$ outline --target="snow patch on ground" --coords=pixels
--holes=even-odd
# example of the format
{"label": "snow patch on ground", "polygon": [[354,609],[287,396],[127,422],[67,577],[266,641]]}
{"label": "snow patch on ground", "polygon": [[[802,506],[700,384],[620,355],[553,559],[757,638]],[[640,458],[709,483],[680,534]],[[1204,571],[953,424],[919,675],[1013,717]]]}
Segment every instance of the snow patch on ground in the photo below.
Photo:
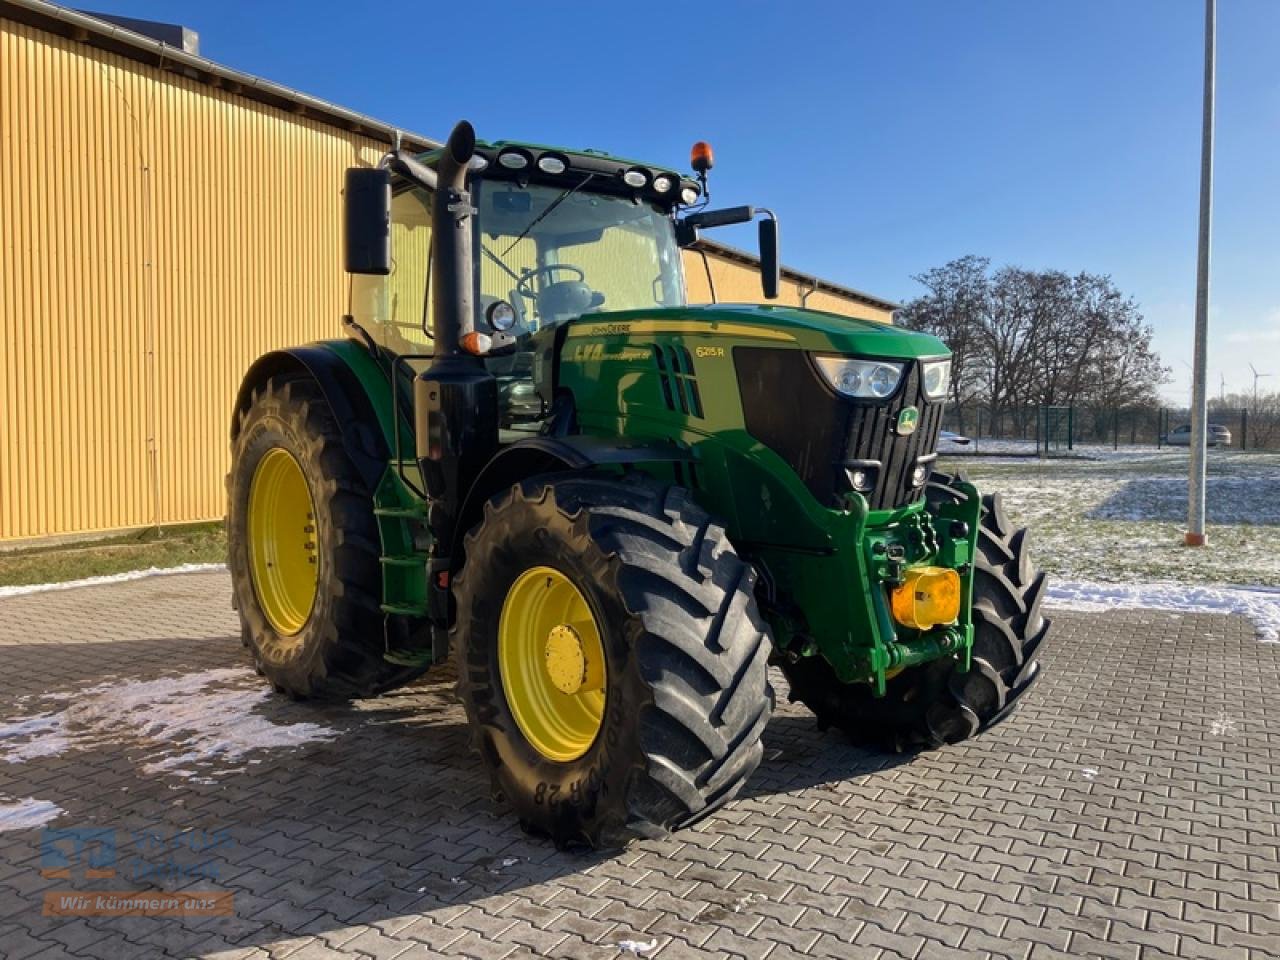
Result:
{"label": "snow patch on ground", "polygon": [[1234,736],[1238,729],[1236,721],[1225,711],[1220,711],[1217,717],[1212,721],[1210,730],[1212,735],[1221,737],[1224,736]]}
{"label": "snow patch on ground", "polygon": [[19,763],[46,756],[56,756],[70,749],[70,741],[63,733],[61,717],[55,714],[44,713],[0,723],[0,758],[10,763]]}
{"label": "snow patch on ground", "polygon": [[[1046,452],[1046,459],[1086,460],[1112,462],[1170,461],[1181,460],[1184,464],[1188,457],[1187,448],[1156,447],[1152,445],[1121,445],[1117,448],[1109,444],[1077,443],[1068,451],[1065,443]],[[940,441],[937,451],[944,456],[960,458],[965,456],[1025,458],[1040,456],[1034,440],[975,438],[965,446]],[[1210,456],[1216,456],[1221,452],[1213,449]]]}
{"label": "snow patch on ground", "polygon": [[63,709],[0,721],[0,760],[16,763],[76,750],[90,750],[114,743],[143,748],[141,772],[149,775],[164,774],[205,782],[234,771],[253,751],[294,748],[307,743],[333,740],[338,731],[311,722],[279,724],[254,711],[272,696],[247,668],[223,668],[166,678],[103,683],[77,692],[44,695],[40,700],[67,704]]}
{"label": "snow patch on ground", "polygon": [[1116,609],[1154,609],[1196,613],[1226,613],[1242,615],[1252,620],[1262,642],[1280,643],[1280,590],[1263,588],[1193,586],[1174,583],[1122,584],[1095,583],[1086,581],[1051,581],[1046,601],[1053,607],[1087,612],[1098,612]]}
{"label": "snow patch on ground", "polygon": [[11,801],[6,798],[0,798],[0,832],[30,829],[41,827],[55,819],[64,812],[62,808],[48,801],[27,798]]}
{"label": "snow patch on ground", "polygon": [[157,576],[221,571],[227,569],[224,563],[202,563],[200,564],[186,564],[169,568],[151,568],[110,575],[98,576],[63,582],[9,586],[0,586],[0,599],[30,594],[125,582]]}
{"label": "snow patch on ground", "polygon": [[648,953],[656,949],[658,942],[656,938],[648,941],[642,941],[627,939],[618,941],[617,946],[620,951],[627,952],[639,955]]}

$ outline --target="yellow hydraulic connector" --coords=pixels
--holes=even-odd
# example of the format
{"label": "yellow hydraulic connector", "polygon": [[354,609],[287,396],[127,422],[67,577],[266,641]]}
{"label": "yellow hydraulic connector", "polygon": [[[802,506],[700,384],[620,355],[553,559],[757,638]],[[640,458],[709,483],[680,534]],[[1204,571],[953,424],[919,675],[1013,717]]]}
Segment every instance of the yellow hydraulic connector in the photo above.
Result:
{"label": "yellow hydraulic connector", "polygon": [[953,623],[959,615],[961,602],[961,582],[959,574],[953,569],[931,566],[907,568],[903,573],[904,582],[891,591],[891,605],[893,617],[901,625],[918,630],[927,630],[937,625]]}

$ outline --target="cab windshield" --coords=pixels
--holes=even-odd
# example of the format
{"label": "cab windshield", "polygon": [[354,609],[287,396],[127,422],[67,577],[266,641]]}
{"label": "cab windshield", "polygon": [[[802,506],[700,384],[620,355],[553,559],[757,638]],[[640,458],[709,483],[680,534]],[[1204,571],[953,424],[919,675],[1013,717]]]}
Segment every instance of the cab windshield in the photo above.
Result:
{"label": "cab windshield", "polygon": [[591,175],[575,186],[561,187],[480,180],[473,195],[478,212],[476,262],[480,276],[481,312],[498,299],[508,302],[515,309],[518,332],[531,332],[591,312],[684,305],[685,295],[680,254],[668,216],[655,207],[623,197],[591,192]]}

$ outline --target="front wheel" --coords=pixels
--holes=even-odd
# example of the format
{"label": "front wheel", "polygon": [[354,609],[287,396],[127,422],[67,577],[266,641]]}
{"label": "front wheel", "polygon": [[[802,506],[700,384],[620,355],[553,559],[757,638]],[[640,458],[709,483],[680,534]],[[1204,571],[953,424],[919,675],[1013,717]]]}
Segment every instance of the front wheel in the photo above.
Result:
{"label": "front wheel", "polygon": [[679,488],[565,473],[528,481],[489,502],[482,522],[467,536],[465,567],[456,579],[457,617],[453,638],[459,664],[458,691],[472,726],[474,744],[491,773],[496,794],[506,798],[527,828],[550,837],[560,846],[615,846],[633,835],[654,836],[693,823],[737,794],[762,757],[761,737],[775,702],[766,672],[771,640],[752,596],[754,573],[736,554],[722,530]]}

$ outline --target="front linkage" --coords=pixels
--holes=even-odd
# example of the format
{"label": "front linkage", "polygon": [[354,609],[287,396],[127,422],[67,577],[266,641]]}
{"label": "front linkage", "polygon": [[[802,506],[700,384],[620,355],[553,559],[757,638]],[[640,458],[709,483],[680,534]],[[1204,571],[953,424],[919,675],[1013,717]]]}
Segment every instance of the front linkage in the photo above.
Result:
{"label": "front linkage", "polygon": [[972,560],[976,547],[980,516],[980,497],[975,487],[966,483],[957,487],[966,497],[929,510],[919,503],[894,529],[868,528],[865,501],[859,495],[850,510],[860,530],[861,558],[866,573],[859,581],[868,585],[875,615],[864,670],[857,680],[873,683],[877,696],[885,695],[887,679],[904,669],[944,657],[954,658],[960,671],[969,671],[973,634],[971,606],[974,574]]}

